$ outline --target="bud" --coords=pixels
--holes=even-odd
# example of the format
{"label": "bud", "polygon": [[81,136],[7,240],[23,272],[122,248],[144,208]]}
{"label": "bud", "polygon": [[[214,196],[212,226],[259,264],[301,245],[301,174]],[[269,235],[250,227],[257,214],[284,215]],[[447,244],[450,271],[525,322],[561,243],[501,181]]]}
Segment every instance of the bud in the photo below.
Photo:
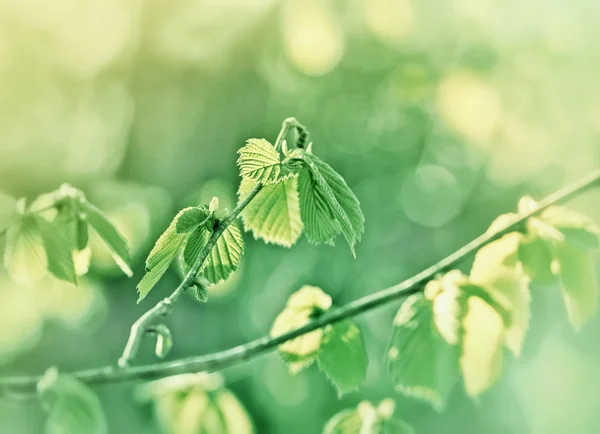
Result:
{"label": "bud", "polygon": [[209,205],[209,212],[214,212],[218,209],[219,205],[219,202],[218,197],[213,197]]}

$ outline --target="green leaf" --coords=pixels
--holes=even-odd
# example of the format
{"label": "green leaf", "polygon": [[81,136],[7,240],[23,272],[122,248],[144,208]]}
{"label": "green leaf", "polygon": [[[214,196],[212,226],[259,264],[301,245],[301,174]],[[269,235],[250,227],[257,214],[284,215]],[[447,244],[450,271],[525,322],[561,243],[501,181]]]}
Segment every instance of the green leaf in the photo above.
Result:
{"label": "green leaf", "polygon": [[348,320],[328,326],[325,330],[317,359],[319,367],[334,384],[340,396],[357,389],[363,384],[366,378],[368,363],[368,357],[360,330],[354,322]]}
{"label": "green leaf", "polygon": [[253,425],[246,411],[238,399],[227,389],[222,388],[223,381],[222,377],[214,374],[184,374],[162,379],[148,384],[138,391],[138,395],[144,399],[150,399],[154,401],[156,416],[164,432],[171,434],[250,434],[254,433]]}
{"label": "green leaf", "polygon": [[0,193],[0,234],[6,230],[17,216],[17,201],[10,196]]}
{"label": "green leaf", "polygon": [[411,296],[402,304],[394,320],[394,328],[391,342],[387,354],[387,363],[395,389],[407,396],[424,400],[428,402],[439,411],[443,409],[453,386],[456,382],[458,371],[458,363],[460,350],[458,345],[449,345],[440,334],[434,324],[433,317],[432,303],[422,294],[416,294]]}
{"label": "green leaf", "polygon": [[227,279],[238,267],[245,247],[241,231],[236,221],[230,223],[217,241],[211,250],[209,254],[202,270],[200,276],[204,277],[212,284],[216,284]]}
{"label": "green leaf", "polygon": [[30,215],[24,215],[9,227],[6,236],[6,245],[4,255],[4,265],[12,279],[24,285],[31,285],[41,279],[47,274],[48,260],[39,227],[34,216]]}
{"label": "green leaf", "polygon": [[46,434],[108,434],[107,422],[99,400],[92,390],[83,383],[72,377],[58,373],[54,368],[45,374],[38,386],[39,392],[49,414],[46,424]]}
{"label": "green leaf", "polygon": [[73,260],[72,250],[73,246],[68,238],[60,232],[58,227],[39,216],[34,217],[39,228],[48,262],[48,269],[56,278],[76,284],[77,282],[75,268]]}
{"label": "green leaf", "polygon": [[290,177],[294,173],[285,165],[281,164],[280,156],[276,149],[266,139],[249,139],[246,145],[238,151],[240,155],[238,162],[241,177],[265,184],[277,183]]}
{"label": "green leaf", "polygon": [[518,258],[525,272],[531,280],[532,284],[547,285],[553,284],[557,280],[557,276],[552,271],[552,263],[555,257],[554,249],[551,243],[544,239],[529,234],[522,238],[518,248]]}
{"label": "green leaf", "polygon": [[89,239],[89,231],[87,217],[84,215],[79,215],[76,221],[76,233],[75,246],[76,250],[82,251],[87,247]]}
{"label": "green leaf", "polygon": [[553,206],[544,211],[538,219],[555,228],[563,234],[566,242],[576,245],[582,248],[596,248],[599,246],[600,234],[600,228],[588,217],[560,206]]}
{"label": "green leaf", "polygon": [[[271,337],[276,337],[296,329],[305,325],[311,321],[315,313],[325,311],[331,307],[331,297],[317,287],[306,285],[291,295],[284,310],[276,317],[270,332]],[[295,373],[312,363],[320,348],[323,337],[323,329],[318,329],[279,345],[278,349],[283,358],[287,362],[291,373]]]}
{"label": "green leaf", "polygon": [[210,215],[209,210],[205,207],[192,207],[184,209],[177,217],[176,229],[177,233],[183,233],[195,231],[201,225],[205,223],[208,219]]}
{"label": "green leaf", "polygon": [[[329,235],[335,226],[331,223],[331,219],[326,217],[326,212],[335,219],[349,246],[353,255],[355,256],[354,245],[359,242],[364,231],[364,217],[358,200],[345,181],[335,170],[312,154],[304,152],[301,155],[302,161],[306,164],[311,177],[310,182],[303,180],[299,182],[310,185],[312,192],[312,197],[305,205],[313,205],[302,210],[303,201],[301,197],[301,213],[309,238],[314,234],[320,235],[319,239],[311,239],[316,242],[327,242],[332,239],[321,241]],[[301,195],[311,192],[307,192],[306,184],[300,188]]]}
{"label": "green leaf", "polygon": [[344,410],[337,414],[328,421],[324,429],[323,434],[414,434],[414,430],[406,423],[392,417],[395,407],[395,403],[389,398],[382,401],[376,409],[369,401],[362,401],[356,409],[350,409]]}
{"label": "green leaf", "polygon": [[562,286],[563,295],[569,319],[574,329],[578,330],[590,320],[595,314],[598,308],[598,291],[592,258],[589,252],[577,246],[566,243],[556,243],[556,251],[559,267],[559,275]]}
{"label": "green leaf", "polygon": [[[505,344],[515,356],[519,356],[521,352],[526,333],[528,329],[531,315],[530,306],[531,299],[527,278],[518,262],[519,257],[518,253],[522,243],[523,237],[520,233],[510,233],[480,249],[476,255],[470,274],[470,281],[483,288],[492,296],[494,300],[510,312],[510,324],[504,335]],[[495,310],[503,317],[499,309]]]}
{"label": "green leaf", "polygon": [[175,258],[183,242],[185,241],[187,234],[181,234],[177,233],[176,228],[178,218],[187,208],[178,213],[169,226],[156,242],[146,261],[146,273],[142,280],[138,283],[137,287],[139,295],[138,303],[143,300],[168,269],[170,265]]}
{"label": "green leaf", "polygon": [[[277,184],[265,185],[262,189],[246,207],[241,214],[245,231],[251,230],[256,238],[262,238],[265,242],[290,247],[297,241],[301,234],[303,225],[300,215],[300,207],[297,186],[298,182],[297,178],[290,178]],[[255,186],[256,182],[250,179],[242,179],[239,190],[240,199],[244,198]]]}
{"label": "green leaf", "polygon": [[200,226],[193,232],[192,232],[186,242],[185,246],[183,250],[183,257],[185,265],[189,268],[185,270],[186,274],[196,261],[196,260],[202,248],[206,243],[208,239],[209,234],[204,226]]}
{"label": "green leaf", "polygon": [[89,223],[107,245],[115,261],[121,270],[130,278],[133,274],[130,267],[130,256],[128,247],[124,238],[101,210],[96,207],[92,204],[86,201],[82,201],[81,206],[82,210],[86,215]]}
{"label": "green leaf", "polygon": [[333,245],[333,239],[341,232],[341,228],[330,211],[323,196],[318,189],[315,180],[308,169],[304,168],[299,171],[298,183],[300,211],[305,233],[309,241],[316,244],[323,243]]}

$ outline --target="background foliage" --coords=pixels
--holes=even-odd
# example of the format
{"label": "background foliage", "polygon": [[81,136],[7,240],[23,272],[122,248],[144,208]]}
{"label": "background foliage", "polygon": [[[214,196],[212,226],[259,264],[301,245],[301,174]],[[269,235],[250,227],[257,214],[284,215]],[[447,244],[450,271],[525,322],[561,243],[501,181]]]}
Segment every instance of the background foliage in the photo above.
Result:
{"label": "background foliage", "polygon": [[[208,305],[184,301],[170,320],[176,344],[170,358],[216,351],[267,333],[290,294],[306,283],[324,288],[337,306],[414,274],[485,230],[496,215],[513,210],[520,195],[540,196],[599,166],[600,90],[595,84],[600,62],[593,43],[600,7],[593,1],[467,1],[355,0],[221,1],[179,0],[171,2],[55,0],[1,1],[0,7],[0,187],[15,196],[40,194],[68,181],[81,189],[118,224],[132,247],[134,279],[125,280],[98,238],[90,239],[95,252],[91,273],[77,288],[49,279],[37,287],[19,286],[0,273],[0,375],[45,371],[46,366],[59,365],[63,371],[112,363],[119,357],[132,321],[175,286],[179,276],[171,272],[138,307],[135,286],[143,274],[145,255],[178,209],[220,197],[221,207],[234,207],[238,182],[235,154],[249,136],[274,140],[282,119],[293,115],[309,128],[320,155],[345,178],[361,202],[367,220],[355,261],[340,238],[337,247],[311,246],[303,238],[293,251],[245,238],[249,247],[236,277],[215,289]],[[397,402],[395,414],[411,423],[417,432],[591,434],[600,421],[598,318],[576,335],[570,328],[558,291],[534,293],[531,329],[518,364],[510,361],[499,384],[473,404],[459,386],[453,390],[447,411],[438,415],[425,405],[394,393],[382,358],[388,343],[396,304],[358,318],[371,359],[366,387],[341,399],[315,368],[291,377],[275,353],[224,373],[228,385],[246,406],[259,433],[317,433],[334,413],[368,398],[376,403],[391,395]],[[134,401],[131,384],[97,388],[112,432],[159,432],[150,408]],[[38,433],[45,415],[37,403],[0,401],[0,433]],[[600,198],[597,190],[584,196],[572,205],[600,222]],[[149,344],[138,362],[153,360]]]}

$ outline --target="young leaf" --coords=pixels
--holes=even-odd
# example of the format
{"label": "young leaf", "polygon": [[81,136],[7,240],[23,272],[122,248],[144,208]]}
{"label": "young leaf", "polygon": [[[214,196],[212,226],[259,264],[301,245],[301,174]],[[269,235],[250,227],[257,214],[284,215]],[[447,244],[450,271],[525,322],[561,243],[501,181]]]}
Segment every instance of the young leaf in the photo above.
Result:
{"label": "young leaf", "polygon": [[270,143],[264,139],[249,139],[246,145],[238,151],[240,155],[238,162],[241,177],[265,184],[277,183],[290,177],[294,173],[285,165],[281,164],[280,155]]}
{"label": "young leaf", "polygon": [[38,389],[49,415],[46,424],[46,434],[73,434],[77,433],[96,434],[108,434],[107,422],[99,400],[92,390],[75,378],[58,373],[55,369],[51,369],[44,376],[38,385]]}
{"label": "young leaf", "polygon": [[226,228],[211,250],[200,275],[208,280],[209,283],[216,284],[225,280],[238,268],[245,246],[241,232],[237,223],[234,221]]}
{"label": "young leaf", "polygon": [[365,382],[368,364],[368,357],[360,330],[355,323],[348,320],[328,326],[325,330],[317,359],[319,367],[333,383],[337,390],[340,397],[345,394],[359,388]]}
{"label": "young leaf", "polygon": [[382,401],[376,409],[369,401],[362,401],[356,409],[350,409],[344,410],[337,414],[328,421],[324,429],[323,434],[414,434],[414,430],[406,423],[392,417],[394,411],[395,403],[389,398]]}
{"label": "young leaf", "polygon": [[467,299],[467,313],[462,322],[464,331],[462,346],[462,353],[460,359],[460,365],[467,394],[472,397],[477,397],[492,386],[501,374],[503,362],[503,349],[505,325],[501,316],[488,304],[479,297],[472,296]]}
{"label": "young leaf", "polygon": [[209,210],[205,207],[192,207],[184,209],[177,217],[176,230],[178,234],[194,231],[207,221],[210,215]]}
{"label": "young leaf", "polygon": [[432,303],[422,294],[416,294],[409,297],[401,306],[394,320],[394,328],[391,342],[387,354],[387,364],[396,390],[410,397],[422,399],[428,402],[439,411],[444,408],[449,395],[458,375],[459,346],[448,344],[435,328],[433,318]]}
{"label": "young leaf", "polygon": [[47,258],[48,264],[48,269],[56,278],[77,284],[76,275],[72,252],[73,247],[69,239],[60,232],[59,228],[54,225],[43,218],[39,216],[35,216],[35,221],[39,228]]}
{"label": "young leaf", "polygon": [[555,228],[563,234],[566,242],[584,248],[596,248],[599,246],[600,234],[600,228],[588,217],[559,206],[552,206],[543,212],[540,216],[540,220]]}
{"label": "young leaf", "polygon": [[0,234],[4,232],[8,228],[15,218],[17,214],[17,201],[10,196],[0,193]]}
{"label": "young leaf", "polygon": [[504,335],[505,344],[516,357],[520,355],[531,317],[530,304],[531,298],[528,286],[528,280],[518,262],[518,253],[523,237],[520,233],[510,233],[480,249],[475,258],[470,275],[470,282],[483,288],[502,306],[510,311],[510,323]]}
{"label": "young leaf", "polygon": [[142,301],[165,273],[176,256],[183,242],[185,241],[187,234],[181,234],[177,233],[176,229],[178,217],[188,209],[186,208],[178,213],[169,226],[156,242],[146,261],[146,273],[142,280],[138,283],[137,287],[139,295],[138,302]]}
{"label": "young leaf", "polygon": [[548,241],[532,234],[528,234],[522,238],[518,248],[518,258],[525,272],[533,284],[545,285],[549,285],[553,283],[557,280],[557,276],[552,272],[552,263],[555,257],[553,245]]}
{"label": "young leaf", "polygon": [[594,316],[598,308],[598,292],[596,279],[591,255],[587,251],[580,248],[576,245],[572,245],[567,243],[556,243],[556,252],[559,265],[559,275],[562,287],[563,295],[569,319],[573,327],[578,330]]}
{"label": "young leaf", "polygon": [[[355,255],[354,248],[355,244],[360,241],[364,228],[364,217],[360,208],[360,203],[345,181],[335,170],[312,154],[302,152],[301,157],[310,173],[311,179],[309,183],[314,196],[312,200],[314,207],[303,211],[301,201],[301,212],[305,226],[311,225],[311,232],[321,232],[327,229],[331,230],[331,222],[325,219],[325,228],[320,225],[315,226],[315,220],[325,218],[325,210],[329,210],[329,215],[334,218],[350,247],[352,254]],[[305,186],[301,190],[301,195],[305,190]]]}
{"label": "young leaf", "polygon": [[47,274],[48,261],[39,227],[34,216],[30,215],[24,215],[10,226],[7,231],[5,252],[4,253],[4,265],[12,279],[20,283],[28,286],[38,281]]}
{"label": "young leaf", "polygon": [[133,274],[130,267],[130,258],[128,246],[124,238],[108,219],[104,213],[92,204],[86,201],[81,201],[81,210],[86,214],[89,223],[107,245],[116,263],[127,276],[131,277]]}
{"label": "young leaf", "polygon": [[197,257],[200,252],[202,248],[206,243],[208,238],[209,233],[204,226],[199,226],[195,231],[191,233],[185,244],[183,251],[183,256],[184,262],[187,266],[191,268],[195,262]]}
{"label": "young leaf", "polygon": [[[271,329],[270,336],[276,337],[303,326],[310,322],[315,312],[324,311],[331,307],[331,298],[319,288],[311,286],[305,286],[291,295],[285,308],[276,318]],[[323,335],[323,329],[318,329],[281,344],[278,348],[283,358],[288,362],[288,366],[291,372],[295,373],[312,363],[321,346]]]}
{"label": "young leaf", "polygon": [[[297,241],[301,234],[303,225],[300,215],[300,209],[297,186],[298,182],[296,176],[276,184],[265,185],[262,189],[241,213],[245,231],[251,230],[256,238],[263,238],[265,242],[290,247]],[[238,192],[241,200],[257,185],[254,180],[243,178]]]}

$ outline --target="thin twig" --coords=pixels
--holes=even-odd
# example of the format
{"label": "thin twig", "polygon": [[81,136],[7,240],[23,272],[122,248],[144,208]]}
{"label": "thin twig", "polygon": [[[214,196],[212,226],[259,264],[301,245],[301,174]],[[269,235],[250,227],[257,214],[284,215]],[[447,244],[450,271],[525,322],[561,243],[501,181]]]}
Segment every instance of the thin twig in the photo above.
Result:
{"label": "thin twig", "polygon": [[[117,363],[120,368],[126,368],[136,356],[141,346],[142,340],[148,331],[154,326],[156,322],[161,321],[171,313],[175,305],[182,295],[195,284],[196,278],[209,254],[221,235],[263,187],[262,183],[258,183],[224,220],[217,222],[209,239],[196,259],[193,265],[181,283],[171,295],[158,302],[155,306],[146,312],[132,325],[129,337],[123,353]],[[295,118],[288,118],[283,121],[281,129],[274,145],[275,149],[279,149],[290,128],[298,124]]]}
{"label": "thin twig", "polygon": [[[136,380],[149,380],[179,374],[206,371],[217,371],[268,352],[283,343],[315,330],[354,316],[423,290],[424,286],[438,274],[455,266],[464,259],[490,243],[506,234],[521,229],[528,219],[538,215],[549,207],[566,201],[582,193],[600,182],[600,169],[588,176],[540,201],[538,208],[522,216],[516,221],[496,232],[483,234],[436,264],[405,281],[354,301],[338,309],[326,313],[302,327],[273,338],[268,336],[219,352],[207,355],[141,366],[119,369],[113,366],[72,372],[71,375],[89,384],[103,384]],[[9,393],[25,393],[34,391],[41,376],[0,377],[0,392]]]}

